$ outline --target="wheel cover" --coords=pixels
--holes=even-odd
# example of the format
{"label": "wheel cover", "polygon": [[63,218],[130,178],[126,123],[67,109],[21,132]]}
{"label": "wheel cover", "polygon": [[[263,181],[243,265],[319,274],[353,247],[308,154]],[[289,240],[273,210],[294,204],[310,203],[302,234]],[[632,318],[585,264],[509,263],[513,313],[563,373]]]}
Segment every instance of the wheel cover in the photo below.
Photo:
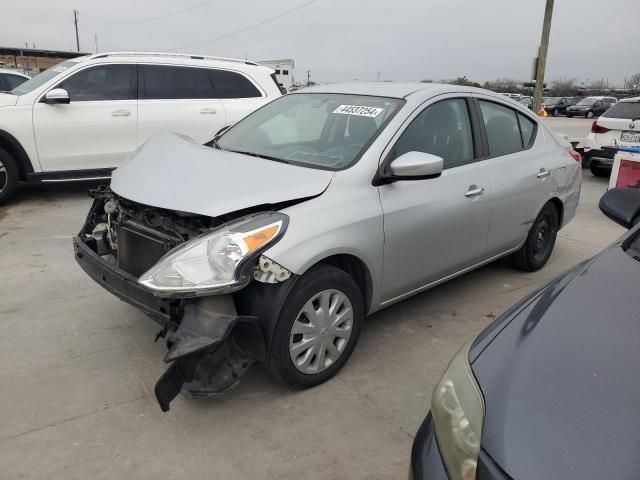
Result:
{"label": "wheel cover", "polygon": [[7,185],[8,181],[8,171],[7,173],[6,167],[2,162],[2,160],[0,160],[0,192],[4,191]]}
{"label": "wheel cover", "polygon": [[347,345],[353,329],[353,310],[352,305],[347,296],[339,290],[329,289],[316,294],[306,303],[298,314],[292,326],[290,337],[289,348],[290,357],[296,369],[305,374],[316,374],[325,370],[335,363],[344,352]]}
{"label": "wheel cover", "polygon": [[550,220],[546,215],[538,221],[534,227],[533,255],[536,261],[541,261],[548,255],[554,233]]}

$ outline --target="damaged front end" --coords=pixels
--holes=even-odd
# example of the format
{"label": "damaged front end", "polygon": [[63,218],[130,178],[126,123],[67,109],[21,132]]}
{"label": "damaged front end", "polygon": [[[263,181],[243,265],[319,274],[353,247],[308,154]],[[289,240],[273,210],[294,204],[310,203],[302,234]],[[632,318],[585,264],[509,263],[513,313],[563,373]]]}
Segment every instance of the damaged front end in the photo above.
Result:
{"label": "damaged front end", "polygon": [[281,237],[286,229],[288,218],[284,214],[272,211],[244,212],[217,218],[156,208],[135,203],[118,196],[106,187],[90,192],[95,199],[84,226],[73,240],[76,260],[89,276],[113,294],[141,310],[162,326],[156,338],[166,338],[168,350],[164,360],[171,365],[155,385],[155,394],[162,410],[166,412],[172,399],[182,391],[189,396],[209,396],[221,394],[237,384],[239,378],[252,363],[266,361],[267,350],[264,331],[256,315],[238,315],[234,296],[254,279],[265,284],[287,281],[292,274],[261,253]]}

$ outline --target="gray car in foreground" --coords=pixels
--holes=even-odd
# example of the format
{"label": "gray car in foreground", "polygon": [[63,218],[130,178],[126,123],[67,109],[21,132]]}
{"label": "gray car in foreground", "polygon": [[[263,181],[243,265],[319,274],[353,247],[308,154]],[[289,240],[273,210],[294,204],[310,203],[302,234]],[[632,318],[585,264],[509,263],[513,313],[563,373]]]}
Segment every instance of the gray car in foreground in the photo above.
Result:
{"label": "gray car in foreground", "polygon": [[366,315],[508,254],[518,268],[529,271],[540,269],[550,257],[558,230],[573,217],[579,200],[581,172],[579,158],[566,141],[557,138],[531,112],[500,95],[483,90],[449,85],[376,83],[327,86],[301,90],[268,104],[203,146],[171,133],[153,138],[113,173],[111,187],[92,191],[95,202],[74,244],[77,262],[97,283],[158,321],[169,350],[164,360],[171,365],[156,385],[156,395],[163,411],[180,391],[193,396],[211,396],[231,388],[252,363],[262,363],[279,379],[292,386],[311,387],[331,378],[345,363],[354,348]]}

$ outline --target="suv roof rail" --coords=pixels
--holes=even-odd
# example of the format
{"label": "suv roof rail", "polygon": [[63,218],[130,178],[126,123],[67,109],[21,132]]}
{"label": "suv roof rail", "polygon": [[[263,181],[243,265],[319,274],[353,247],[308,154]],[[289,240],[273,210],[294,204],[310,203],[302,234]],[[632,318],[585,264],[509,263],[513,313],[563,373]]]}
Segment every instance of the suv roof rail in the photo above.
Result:
{"label": "suv roof rail", "polygon": [[166,57],[201,60],[213,60],[240,63],[255,66],[261,66],[256,62],[241,59],[222,57],[188,54],[171,53],[151,52],[106,52],[97,54],[90,57],[91,59],[95,59],[118,56],[131,56],[154,57]]}

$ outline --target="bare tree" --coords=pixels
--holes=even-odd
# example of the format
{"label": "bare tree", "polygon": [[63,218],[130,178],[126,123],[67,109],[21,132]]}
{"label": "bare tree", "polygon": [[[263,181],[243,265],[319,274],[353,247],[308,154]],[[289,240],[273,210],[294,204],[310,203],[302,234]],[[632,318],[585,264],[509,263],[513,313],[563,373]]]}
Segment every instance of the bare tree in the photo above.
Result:
{"label": "bare tree", "polygon": [[628,88],[635,94],[640,93],[640,73],[636,73],[636,74],[630,76],[627,81],[627,88]]}
{"label": "bare tree", "polygon": [[589,90],[592,91],[599,93],[602,93],[608,90],[608,83],[604,78],[593,81],[589,85]]}
{"label": "bare tree", "polygon": [[457,79],[450,80],[445,83],[447,83],[455,85],[467,86],[480,87],[482,86],[477,82],[472,81],[468,79],[464,76],[459,77],[455,78]]}
{"label": "bare tree", "polygon": [[503,79],[499,78],[493,81],[488,81],[484,83],[484,88],[494,91],[498,92],[513,93],[519,93],[523,90],[522,83],[512,79]]}
{"label": "bare tree", "polygon": [[575,96],[578,90],[577,81],[575,78],[561,78],[563,79],[558,79],[551,82],[551,91],[554,96]]}

